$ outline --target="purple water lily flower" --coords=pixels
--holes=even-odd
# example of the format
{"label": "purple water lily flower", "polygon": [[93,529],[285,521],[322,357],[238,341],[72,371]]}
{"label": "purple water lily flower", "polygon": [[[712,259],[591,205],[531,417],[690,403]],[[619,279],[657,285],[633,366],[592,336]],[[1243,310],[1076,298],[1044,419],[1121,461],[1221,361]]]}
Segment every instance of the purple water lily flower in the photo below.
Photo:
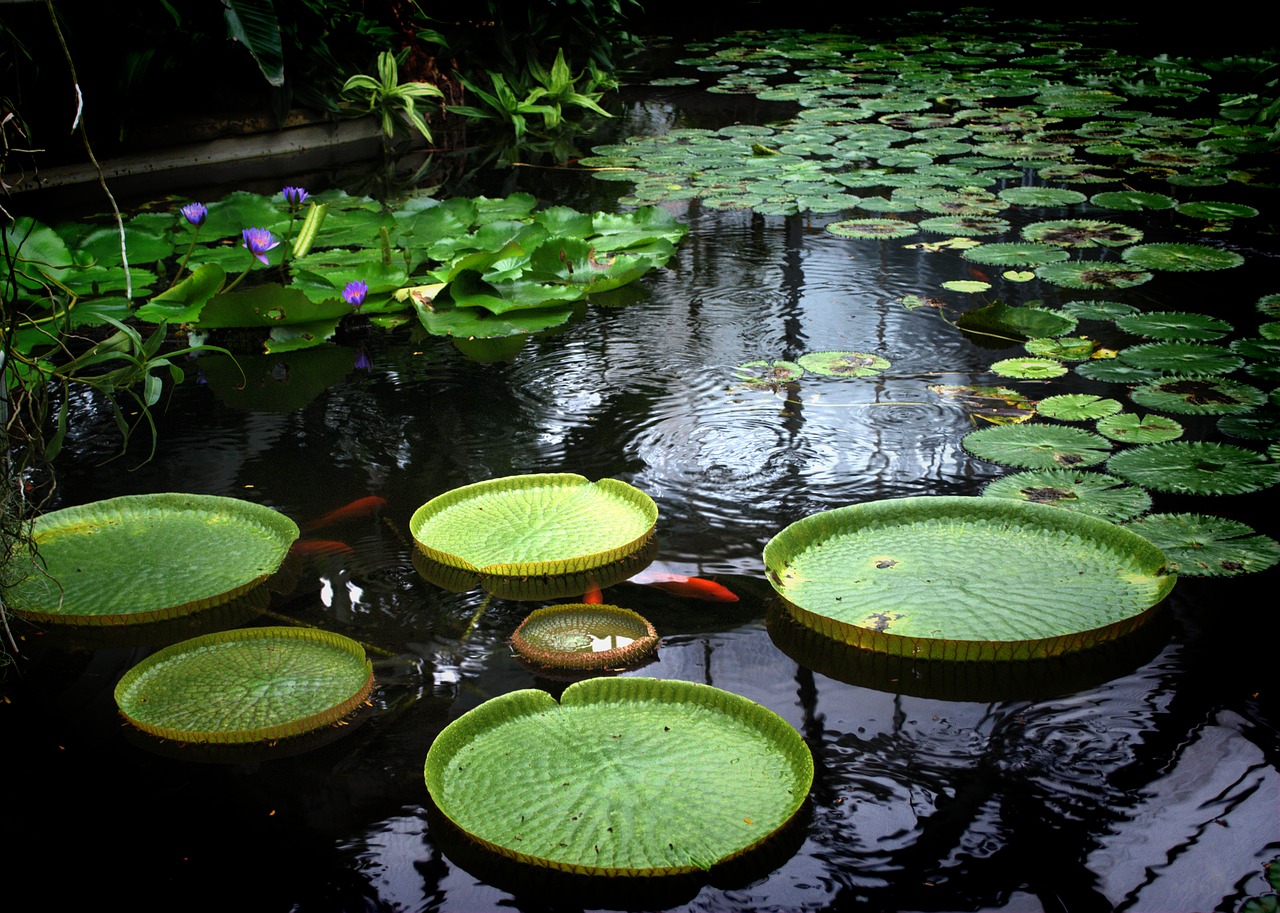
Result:
{"label": "purple water lily flower", "polygon": [[197,202],[193,202],[182,206],[180,210],[182,214],[192,226],[200,226],[207,216],[208,212],[207,208],[204,203]]}
{"label": "purple water lily flower", "polygon": [[292,207],[296,207],[302,204],[308,198],[309,194],[304,188],[291,186],[287,186],[282,189],[282,194],[286,202]]}
{"label": "purple water lily flower", "polygon": [[357,347],[353,367],[360,370],[368,371],[372,371],[372,362],[370,357],[366,350],[362,347]]}
{"label": "purple water lily flower", "polygon": [[242,246],[249,250],[263,265],[268,265],[267,252],[280,245],[280,241],[266,228],[248,228],[242,230],[243,242]]}
{"label": "purple water lily flower", "polygon": [[354,308],[359,309],[363,304],[368,291],[368,287],[367,283],[361,280],[354,280],[346,285],[342,293],[342,298]]}

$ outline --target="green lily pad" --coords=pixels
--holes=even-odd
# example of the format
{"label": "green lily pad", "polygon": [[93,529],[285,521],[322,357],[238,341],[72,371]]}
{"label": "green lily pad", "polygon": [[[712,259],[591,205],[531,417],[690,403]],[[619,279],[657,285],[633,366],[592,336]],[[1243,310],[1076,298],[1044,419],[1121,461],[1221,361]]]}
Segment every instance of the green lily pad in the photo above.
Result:
{"label": "green lily pad", "polygon": [[1108,470],[1116,475],[1150,490],[1195,495],[1215,495],[1242,494],[1268,488],[1280,481],[1280,466],[1258,452],[1233,445],[1204,442],[1172,442],[1144,445],[1117,453],[1108,462]]}
{"label": "green lily pad", "polygon": [[767,543],[764,556],[768,579],[797,621],[837,641],[872,651],[924,659],[987,661],[1023,660],[1073,652],[1113,639],[1140,626],[1176,582],[1161,551],[1146,540],[1102,519],[1009,498],[912,497],[859,504],[811,515],[787,527]]}
{"label": "green lily pad", "polygon": [[1041,337],[1027,340],[1024,347],[1030,355],[1055,359],[1062,361],[1079,361],[1092,357],[1097,348],[1097,342],[1086,337],[1065,337],[1047,338]]}
{"label": "green lily pad", "polygon": [[1207,341],[1219,338],[1233,330],[1232,325],[1226,321],[1202,313],[1175,311],[1159,311],[1155,312],[1127,314],[1116,319],[1116,325],[1127,332],[1156,339]]}
{"label": "green lily pad", "polygon": [[367,699],[374,682],[371,664],[357,641],[315,628],[259,627],[212,633],[167,647],[148,657],[123,675],[114,692],[119,710],[132,725],[156,737],[190,743],[244,744],[297,736],[332,725],[357,709]]}
{"label": "green lily pad", "polygon": [[1046,417],[1068,421],[1080,421],[1094,419],[1120,412],[1122,405],[1118,401],[1089,394],[1061,394],[1042,399],[1037,404],[1037,412]]}
{"label": "green lily pad", "polygon": [[1066,206],[1081,203],[1087,199],[1086,195],[1078,191],[1062,188],[1054,188],[1042,186],[1020,186],[1003,189],[999,193],[999,197],[1007,202],[1020,206],[1037,208]]}
{"label": "green lily pad", "polygon": [[1142,344],[1127,348],[1119,353],[1118,359],[1125,364],[1140,368],[1189,376],[1215,375],[1230,373],[1245,364],[1243,358],[1230,352],[1227,348],[1201,343],[1174,340]]}
{"label": "green lily pad", "polygon": [[1150,495],[1141,488],[1127,484],[1123,480],[1099,472],[1051,469],[1016,473],[993,481],[984,488],[981,496],[1018,499],[1074,511],[1114,522],[1132,519],[1147,511],[1153,503]]}
{"label": "green lily pad", "polygon": [[300,530],[291,519],[269,508],[234,498],[174,493],[123,496],[51,512],[37,519],[32,532],[45,570],[34,570],[5,594],[9,607],[20,615],[43,622],[77,625],[118,625],[169,619],[226,603],[262,583],[279,568]]}
{"label": "green lily pad", "polygon": [[1166,416],[1154,415],[1142,416],[1132,413],[1120,413],[1099,419],[1095,425],[1096,430],[1105,437],[1124,443],[1136,444],[1157,443],[1175,440],[1181,437],[1184,431],[1183,426],[1175,420]]}
{"label": "green lily pad", "polygon": [[1178,204],[1177,211],[1181,214],[1203,219],[1216,220],[1256,217],[1260,212],[1255,208],[1244,204],[1214,201],[1195,201]]}
{"label": "green lily pad", "polygon": [[1124,289],[1144,284],[1153,278],[1152,273],[1119,264],[1096,261],[1070,261],[1043,265],[1036,269],[1037,276],[1051,284],[1074,289]]}
{"label": "green lily pad", "polygon": [[890,361],[882,357],[867,353],[839,351],[805,353],[798,360],[798,365],[803,369],[817,375],[836,377],[865,377],[878,375],[890,366]]}
{"label": "green lily pad", "polygon": [[966,312],[957,319],[957,325],[966,332],[991,335],[1002,338],[1024,341],[1031,338],[1060,336],[1073,330],[1077,324],[1076,319],[1069,315],[1048,309],[1029,307],[1011,307],[997,301],[989,305]]}
{"label": "green lily pad", "polygon": [[794,382],[804,375],[805,369],[796,363],[783,360],[754,360],[737,365],[736,375],[739,379],[753,386],[775,387],[779,385]]}
{"label": "green lily pad", "polygon": [[1028,240],[1067,248],[1118,247],[1132,244],[1142,239],[1143,234],[1140,230],[1119,223],[1103,221],[1076,219],[1037,222],[1022,228],[1022,236]]}
{"label": "green lily pad", "polygon": [[992,364],[991,370],[999,376],[1029,379],[1042,379],[1060,376],[1066,373],[1068,369],[1062,362],[1052,358],[1018,357],[1000,360]]}
{"label": "green lily pad", "polygon": [[1169,559],[1171,568],[1181,575],[1194,576],[1232,576],[1264,570],[1280,563],[1280,544],[1270,537],[1256,533],[1252,528],[1241,522],[1223,518],[1190,513],[1150,514],[1125,525],[1163,550]]}
{"label": "green lily pad", "polygon": [[[577,474],[557,473],[504,477],[464,486],[436,497],[417,509],[410,519],[410,531],[424,556],[438,565],[476,576],[487,591],[510,598],[548,598],[586,592],[582,577],[620,565],[650,545],[657,519],[657,507],[647,494],[622,481],[606,478],[593,483]],[[618,581],[597,581],[602,587]]]}
{"label": "green lily pad", "polygon": [[1007,266],[1038,266],[1053,262],[1067,260],[1070,255],[1066,250],[1036,242],[985,243],[964,251],[961,256],[967,260],[984,265]]}
{"label": "green lily pad", "polygon": [[1119,317],[1137,312],[1133,306],[1122,302],[1077,300],[1064,303],[1061,308],[1062,312],[1078,319],[1109,320],[1115,320]]}
{"label": "green lily pad", "polygon": [[637,613],[619,606],[598,603],[558,605],[534,610],[511,635],[511,645],[519,656],[535,666],[559,670],[586,671],[618,670],[623,667],[634,665],[656,650],[658,643],[657,633],[651,623]]}
{"label": "green lily pad", "polygon": [[1174,208],[1177,200],[1164,194],[1140,191],[1107,191],[1093,195],[1090,199],[1091,204],[1104,208],[1127,211],[1137,211],[1145,209],[1160,210]]}
{"label": "green lily pad", "polygon": [[1168,271],[1211,271],[1235,267],[1244,263],[1244,256],[1233,251],[1196,244],[1182,243],[1155,243],[1140,245],[1128,248],[1122,252],[1122,257],[1126,262],[1141,268]]}
{"label": "green lily pad", "polygon": [[917,233],[919,229],[914,223],[901,220],[876,218],[868,218],[833,222],[825,226],[825,230],[840,237],[867,239],[892,239],[906,237]]}
{"label": "green lily pad", "polygon": [[1259,389],[1250,385],[1211,376],[1174,376],[1151,381],[1133,390],[1129,396],[1135,403],[1151,409],[1178,414],[1231,414],[1251,411],[1265,402],[1265,394]]}
{"label": "green lily pad", "polygon": [[474,840],[496,852],[522,862],[585,875],[614,876],[662,876],[703,871],[748,852],[786,825],[803,805],[813,780],[813,757],[798,732],[776,714],[744,698],[707,685],[633,677],[588,679],[568,686],[558,702],[543,690],[520,690],[491,699],[447,726],[430,746],[423,770],[427,789],[438,810]]}
{"label": "green lily pad", "polygon": [[981,429],[967,434],[961,441],[962,447],[973,456],[992,462],[1026,469],[1075,468],[1098,464],[1106,460],[1112,448],[1110,442],[1096,434],[1076,428],[1038,423],[1023,423]]}

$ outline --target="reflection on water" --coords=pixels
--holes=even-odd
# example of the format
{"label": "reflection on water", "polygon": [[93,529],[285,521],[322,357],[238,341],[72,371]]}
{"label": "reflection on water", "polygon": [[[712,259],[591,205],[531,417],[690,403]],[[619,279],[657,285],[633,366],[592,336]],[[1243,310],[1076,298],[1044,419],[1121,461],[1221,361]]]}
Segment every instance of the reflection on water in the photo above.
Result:
{"label": "reflection on water", "polygon": [[[335,630],[363,642],[378,665],[372,716],[359,730],[302,756],[210,765],[147,751],[124,740],[110,693],[115,681],[148,650],[120,644],[69,647],[25,629],[30,671],[6,686],[7,780],[25,839],[8,853],[15,871],[47,871],[49,848],[74,844],[124,873],[145,859],[149,877],[124,890],[152,898],[157,884],[243,905],[242,887],[264,881],[259,909],[546,910],[545,888],[497,879],[437,842],[421,772],[426,750],[444,724],[491,697],[523,687],[559,688],[513,662],[507,639],[534,604],[433,587],[415,569],[407,518],[424,502],[459,485],[520,472],[568,472],[624,479],[650,494],[659,505],[659,562],[727,584],[742,600],[718,605],[632,585],[608,589],[608,599],[645,615],[663,638],[658,658],[636,674],[709,683],[762,703],[796,726],[814,751],[817,775],[805,823],[784,856],[752,872],[662,897],[588,897],[592,905],[700,910],[957,909],[1222,910],[1263,889],[1258,875],[1277,844],[1276,712],[1268,640],[1251,635],[1261,608],[1250,586],[1272,592],[1275,570],[1255,580],[1180,580],[1159,621],[1141,636],[1071,663],[980,670],[891,664],[809,643],[773,615],[760,557],[764,542],[795,519],[845,504],[910,495],[973,495],[1005,470],[967,456],[958,443],[976,419],[932,387],[992,382],[986,366],[1022,348],[984,348],[929,309],[906,310],[900,299],[965,275],[955,258],[831,236],[818,219],[766,217],[669,203],[692,229],[668,267],[638,284],[627,306],[600,306],[499,361],[467,359],[448,340],[375,330],[347,344],[242,361],[246,381],[218,356],[201,356],[160,416],[159,452],[147,464],[136,449],[110,464],[119,442],[106,405],[80,393],[61,468],[62,505],[136,492],[185,491],[246,497],[304,521],[371,494],[387,500],[381,513],[331,525],[301,573],[297,587],[270,608],[284,619]],[[774,389],[749,386],[734,374],[737,364],[831,350],[877,353],[892,363],[880,376],[853,381],[809,375]],[[1212,294],[1222,317],[1247,322],[1251,300],[1200,276],[1159,279],[1141,293],[1145,306],[1195,309]],[[581,208],[604,207],[617,185],[516,174],[544,197]],[[1265,496],[1199,502],[1158,496],[1155,508],[1266,517]],[[1059,392],[1115,392],[1071,374],[1056,382],[1009,382],[1031,400]],[[672,108],[653,104],[631,107],[623,134],[676,124]],[[1244,290],[1275,280],[1261,255],[1231,277]],[[1200,439],[1214,439],[1213,422],[1188,421]]]}

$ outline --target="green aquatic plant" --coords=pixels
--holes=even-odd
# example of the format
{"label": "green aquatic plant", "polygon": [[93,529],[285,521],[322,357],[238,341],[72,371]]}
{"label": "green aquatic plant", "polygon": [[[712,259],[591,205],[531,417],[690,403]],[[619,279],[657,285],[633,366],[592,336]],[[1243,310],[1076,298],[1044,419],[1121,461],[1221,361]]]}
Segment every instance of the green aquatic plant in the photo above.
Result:
{"label": "green aquatic plant", "polygon": [[1114,454],[1106,464],[1109,472],[1150,490],[1195,495],[1216,495],[1243,494],[1268,488],[1280,482],[1280,465],[1256,451],[1228,444],[1175,441],[1164,443],[1142,445]]}
{"label": "green aquatic plant", "polygon": [[387,50],[377,56],[377,76],[360,74],[349,77],[342,87],[342,93],[361,97],[368,113],[378,115],[385,144],[391,142],[400,131],[400,125],[406,123],[429,143],[433,139],[430,129],[418,106],[423,99],[444,98],[441,90],[431,83],[419,81],[401,82],[399,78],[399,65],[408,53],[408,48],[398,55]]}
{"label": "green aquatic plant", "polygon": [[1171,568],[1182,576],[1230,576],[1261,571],[1280,563],[1280,543],[1270,537],[1259,534],[1245,523],[1224,518],[1190,513],[1154,514],[1130,521],[1126,526],[1160,548],[1168,556]]}
{"label": "green aquatic plant", "polygon": [[1152,505],[1151,496],[1143,489],[1104,473],[1082,470],[1049,469],[1015,473],[990,482],[982,491],[982,497],[1009,498],[1043,504],[1085,514],[1114,522],[1132,519],[1146,512]]}
{"label": "green aquatic plant", "polygon": [[1096,422],[1095,427],[1099,434],[1110,439],[1131,444],[1158,443],[1175,440],[1181,437],[1184,431],[1183,426],[1175,420],[1167,416],[1155,415],[1142,416],[1132,413],[1123,413],[1102,417]]}
{"label": "green aquatic plant", "polygon": [[1036,403],[1037,412],[1045,417],[1069,421],[1080,421],[1094,419],[1117,413],[1123,408],[1118,401],[1090,394],[1061,394],[1044,398]]}

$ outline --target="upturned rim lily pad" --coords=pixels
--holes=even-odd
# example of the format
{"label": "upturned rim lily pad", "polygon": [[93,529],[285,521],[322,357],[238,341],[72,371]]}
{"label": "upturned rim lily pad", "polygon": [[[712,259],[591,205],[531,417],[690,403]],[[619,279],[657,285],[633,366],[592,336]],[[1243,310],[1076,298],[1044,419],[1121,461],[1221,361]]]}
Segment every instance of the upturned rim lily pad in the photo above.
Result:
{"label": "upturned rim lily pad", "polygon": [[813,779],[813,757],[797,731],[777,714],[745,698],[708,685],[634,677],[602,677],[570,684],[558,702],[543,690],[519,690],[488,701],[448,725],[430,746],[423,771],[427,789],[438,810],[473,840],[517,862],[590,876],[669,876],[703,871],[749,852],[785,826],[803,806]]}
{"label": "upturned rim lily pad", "polygon": [[156,737],[191,743],[241,744],[263,742],[306,734],[338,722],[365,702],[374,684],[372,666],[359,643],[340,635],[312,628],[258,627],[209,634],[178,643],[152,654],[124,675],[114,691],[119,710],[132,725]]}
{"label": "upturned rim lily pad", "polygon": [[638,663],[656,650],[658,643],[657,631],[649,621],[634,611],[614,605],[577,603],[538,608],[525,618],[511,636],[511,646],[521,658],[536,666],[559,670],[584,671],[618,670]]}
{"label": "upturned rim lily pad", "polygon": [[571,583],[576,590],[582,576],[624,564],[651,544],[657,519],[657,506],[647,494],[620,480],[607,478],[594,482],[571,472],[502,477],[457,488],[426,502],[410,518],[410,531],[423,555],[431,562],[477,578],[488,591],[510,598],[548,598],[558,581]]}
{"label": "upturned rim lily pad", "polygon": [[178,493],[121,496],[51,512],[35,520],[33,536],[43,563],[5,594],[10,607],[24,617],[48,623],[79,625],[119,625],[173,618],[227,603],[266,581],[279,568],[300,531],[294,521],[271,508],[235,498]]}
{"label": "upturned rim lily pad", "polygon": [[788,526],[766,545],[764,556],[768,579],[798,621],[837,641],[863,649],[923,659],[990,661],[1023,660],[1074,652],[1111,640],[1140,626],[1175,584],[1163,553],[1151,543],[1108,521],[1044,505],[1006,499],[941,496],[904,498],[853,505],[812,515]]}

